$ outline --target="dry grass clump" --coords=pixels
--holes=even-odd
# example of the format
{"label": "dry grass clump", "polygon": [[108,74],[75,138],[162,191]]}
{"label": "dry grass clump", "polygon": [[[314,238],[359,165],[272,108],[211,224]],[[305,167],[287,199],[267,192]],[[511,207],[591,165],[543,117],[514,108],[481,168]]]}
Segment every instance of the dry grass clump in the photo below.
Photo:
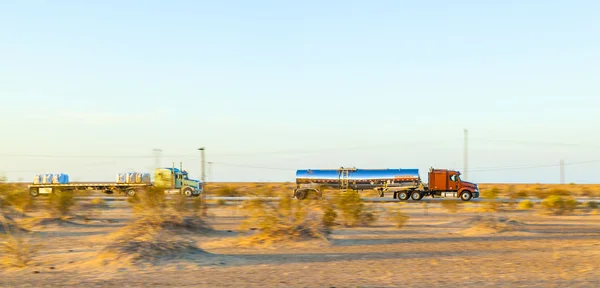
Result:
{"label": "dry grass clump", "polygon": [[566,197],[556,195],[552,195],[542,200],[541,205],[542,209],[542,213],[553,215],[563,215],[573,213],[576,207],[577,207],[578,203],[574,198],[570,196]]}
{"label": "dry grass clump", "polygon": [[331,232],[332,220],[331,210],[328,210],[323,201],[313,200],[306,200],[300,201],[292,199],[291,196],[280,195],[281,200],[272,202],[259,198],[245,201],[242,205],[242,211],[249,217],[244,220],[240,226],[240,230],[257,230],[254,234],[241,240],[240,243],[249,245],[260,244],[270,244],[279,242],[308,240],[315,239],[327,240],[327,235]]}

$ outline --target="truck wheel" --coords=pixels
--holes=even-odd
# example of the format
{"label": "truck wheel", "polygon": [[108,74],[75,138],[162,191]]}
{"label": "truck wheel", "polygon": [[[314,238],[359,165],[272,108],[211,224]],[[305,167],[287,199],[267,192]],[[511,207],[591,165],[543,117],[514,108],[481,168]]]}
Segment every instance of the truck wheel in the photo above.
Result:
{"label": "truck wheel", "polygon": [[462,196],[460,196],[463,201],[469,201],[472,197],[472,196],[471,192],[467,191],[465,191],[460,195]]}
{"label": "truck wheel", "polygon": [[134,189],[130,189],[126,191],[126,195],[130,197],[132,197],[136,195],[136,191]]}
{"label": "truck wheel", "polygon": [[419,192],[413,192],[411,195],[411,199],[415,200],[416,201],[421,200],[423,198],[423,194],[422,194]]}
{"label": "truck wheel", "polygon": [[184,187],[183,193],[185,196],[190,197],[193,195],[193,191],[192,188],[188,187],[186,187],[185,189]]}
{"label": "truck wheel", "polygon": [[39,196],[39,190],[36,188],[31,188],[29,191],[29,195],[33,197],[35,197]]}
{"label": "truck wheel", "polygon": [[300,200],[302,200],[306,198],[307,194],[307,190],[297,190],[295,193],[295,197]]}
{"label": "truck wheel", "polygon": [[410,197],[410,196],[407,191],[403,191],[398,193],[398,199],[402,201],[405,201],[409,199]]}

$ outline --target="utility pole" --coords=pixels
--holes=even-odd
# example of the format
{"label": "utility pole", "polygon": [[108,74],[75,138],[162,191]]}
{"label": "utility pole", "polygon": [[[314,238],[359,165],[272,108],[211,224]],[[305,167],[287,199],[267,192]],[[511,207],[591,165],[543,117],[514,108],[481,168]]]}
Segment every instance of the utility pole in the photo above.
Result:
{"label": "utility pole", "polygon": [[203,191],[201,195],[202,195],[202,200],[201,204],[202,208],[202,215],[205,216],[207,215],[206,206],[206,189],[205,168],[205,149],[206,148],[202,147],[197,149],[200,150],[201,156],[201,175],[202,187]]}
{"label": "utility pole", "polygon": [[464,129],[464,157],[463,162],[464,167],[463,170],[464,180],[466,180],[468,179],[467,175],[468,177],[468,130],[466,129]]}
{"label": "utility pole", "polygon": [[562,158],[560,161],[560,183],[563,184],[564,184],[565,179],[564,176],[564,161]]}
{"label": "utility pole", "polygon": [[160,159],[162,154],[162,150],[160,149],[153,149],[154,161],[154,168],[160,168]]}
{"label": "utility pole", "polygon": [[206,148],[202,147],[197,149],[201,151],[201,179],[203,183],[204,183],[206,179],[205,178],[206,173],[205,172],[205,152],[204,154],[205,149]]}

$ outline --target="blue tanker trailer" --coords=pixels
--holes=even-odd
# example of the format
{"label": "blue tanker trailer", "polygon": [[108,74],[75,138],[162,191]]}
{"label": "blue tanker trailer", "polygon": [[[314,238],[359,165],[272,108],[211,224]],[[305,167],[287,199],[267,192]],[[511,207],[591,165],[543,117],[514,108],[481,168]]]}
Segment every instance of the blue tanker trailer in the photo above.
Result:
{"label": "blue tanker trailer", "polygon": [[460,172],[446,169],[429,169],[427,185],[421,181],[418,169],[362,169],[342,167],[338,169],[314,169],[296,170],[296,182],[297,186],[294,192],[294,197],[301,200],[312,194],[321,197],[324,189],[353,190],[374,190],[379,192],[380,197],[384,197],[386,192],[393,192],[393,198],[404,201],[410,199],[419,200],[426,196],[446,198],[460,198],[465,201],[479,197],[479,190],[477,184],[465,181],[460,179]]}

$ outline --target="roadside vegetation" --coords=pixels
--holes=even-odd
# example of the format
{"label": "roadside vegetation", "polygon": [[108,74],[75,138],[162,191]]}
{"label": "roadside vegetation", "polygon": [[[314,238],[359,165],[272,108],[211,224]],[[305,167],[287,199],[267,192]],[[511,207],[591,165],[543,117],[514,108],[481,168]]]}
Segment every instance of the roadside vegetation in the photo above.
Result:
{"label": "roadside vegetation", "polygon": [[542,213],[553,215],[562,215],[569,214],[573,213],[578,205],[578,203],[573,197],[567,196],[551,195],[541,201]]}
{"label": "roadside vegetation", "polygon": [[245,201],[242,205],[242,211],[247,218],[241,223],[240,228],[243,231],[255,231],[252,235],[242,238],[239,243],[244,245],[267,244],[271,244],[279,242],[298,241],[316,239],[327,240],[327,237],[332,230],[333,222],[336,217],[323,201],[313,200],[295,201],[282,193],[280,201],[272,201],[258,198]]}
{"label": "roadside vegetation", "polygon": [[100,255],[107,263],[111,260],[120,259],[129,260],[133,262],[144,261],[152,262],[163,256],[174,256],[201,250],[186,233],[205,233],[212,229],[202,214],[202,197],[196,197],[192,199],[182,195],[177,195],[172,199],[167,199],[163,189],[150,187],[139,191],[134,197],[127,198],[134,215],[133,221],[126,226],[109,235],[110,243],[101,251]]}
{"label": "roadside vegetation", "polygon": [[[242,238],[240,243],[248,245],[261,244],[269,244],[283,242],[313,240],[317,239],[327,241],[329,236],[336,226],[351,227],[368,226],[378,219],[377,212],[362,201],[358,193],[351,191],[346,192],[330,191],[329,196],[318,199],[308,198],[304,200],[292,199],[290,193],[281,190],[276,196],[281,198],[278,202],[259,198],[244,201],[242,208],[243,214],[247,217],[240,226],[240,230],[251,235]],[[396,223],[397,227],[402,227],[409,217],[401,212],[399,208],[387,215]]]}

